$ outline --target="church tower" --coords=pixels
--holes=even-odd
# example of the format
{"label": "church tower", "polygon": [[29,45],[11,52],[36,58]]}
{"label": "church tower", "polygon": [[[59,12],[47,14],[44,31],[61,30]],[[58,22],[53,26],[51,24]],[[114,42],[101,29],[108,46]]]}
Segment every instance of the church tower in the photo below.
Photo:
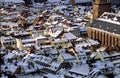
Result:
{"label": "church tower", "polygon": [[111,4],[110,0],[94,0],[93,5],[93,18],[95,19],[99,17],[105,12],[110,12],[111,10]]}

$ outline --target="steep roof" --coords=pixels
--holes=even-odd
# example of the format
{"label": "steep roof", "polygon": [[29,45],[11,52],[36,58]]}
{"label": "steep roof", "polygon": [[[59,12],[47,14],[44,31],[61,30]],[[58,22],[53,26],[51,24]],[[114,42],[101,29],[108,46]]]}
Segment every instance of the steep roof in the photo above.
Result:
{"label": "steep roof", "polygon": [[92,27],[104,30],[105,31],[112,32],[110,33],[120,34],[120,15],[115,14],[111,13],[104,13],[101,17],[95,20],[93,20],[93,21],[90,25],[90,27]]}

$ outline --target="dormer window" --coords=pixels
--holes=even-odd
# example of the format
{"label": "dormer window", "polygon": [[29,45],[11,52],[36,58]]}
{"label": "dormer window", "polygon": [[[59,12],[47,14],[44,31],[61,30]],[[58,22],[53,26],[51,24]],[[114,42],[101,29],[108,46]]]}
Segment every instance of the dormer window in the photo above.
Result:
{"label": "dormer window", "polygon": [[115,32],[118,30],[114,29]]}
{"label": "dormer window", "polygon": [[106,28],[109,30],[109,27]]}
{"label": "dormer window", "polygon": [[101,26],[100,24],[99,28],[103,27]]}
{"label": "dormer window", "polygon": [[115,16],[113,20],[116,21],[118,20]]}
{"label": "dormer window", "polygon": [[108,16],[105,16],[105,19],[108,19]]}

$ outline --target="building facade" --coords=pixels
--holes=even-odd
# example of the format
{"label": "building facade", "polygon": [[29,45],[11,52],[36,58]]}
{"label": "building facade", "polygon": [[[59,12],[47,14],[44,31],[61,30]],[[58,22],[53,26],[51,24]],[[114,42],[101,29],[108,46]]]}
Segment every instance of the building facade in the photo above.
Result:
{"label": "building facade", "polygon": [[101,42],[102,45],[111,46],[119,46],[120,48],[120,35],[108,32],[106,32],[106,31],[95,28],[93,28],[89,27],[88,30],[88,34],[89,32],[88,36],[93,39],[95,39]]}
{"label": "building facade", "polygon": [[95,19],[99,17],[105,12],[110,12],[111,10],[111,4],[110,0],[94,0],[93,5],[93,18]]}
{"label": "building facade", "polygon": [[115,14],[111,13],[104,13],[101,17],[95,20],[94,19],[90,26],[89,28],[88,26],[88,36],[93,39],[95,39],[101,42],[102,45],[111,46],[116,46],[120,48],[120,27],[119,29],[120,25],[120,15]]}

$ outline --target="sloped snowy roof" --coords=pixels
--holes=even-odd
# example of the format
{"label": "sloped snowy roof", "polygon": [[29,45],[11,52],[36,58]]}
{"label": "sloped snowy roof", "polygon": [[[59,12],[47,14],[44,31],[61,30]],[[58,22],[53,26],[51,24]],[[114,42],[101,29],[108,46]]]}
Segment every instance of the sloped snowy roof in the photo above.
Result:
{"label": "sloped snowy roof", "polygon": [[88,38],[87,41],[89,43],[92,45],[98,45],[100,43],[96,40],[95,40]]}
{"label": "sloped snowy roof", "polygon": [[48,64],[53,60],[51,58],[47,57],[43,56],[45,57],[42,57],[41,62]]}
{"label": "sloped snowy roof", "polygon": [[0,0],[0,2],[8,2],[19,3],[23,3],[25,1],[21,0]]}
{"label": "sloped snowy roof", "polygon": [[59,62],[52,62],[51,65],[57,67],[59,67],[61,63]]}
{"label": "sloped snowy roof", "polygon": [[22,41],[22,43],[33,42],[37,40],[35,39],[25,39],[20,41]]}
{"label": "sloped snowy roof", "polygon": [[1,38],[0,38],[2,42],[8,42],[15,41],[15,38],[14,38],[10,36],[6,37],[5,36],[1,36]]}
{"label": "sloped snowy roof", "polygon": [[21,61],[21,62],[19,62],[16,64],[24,67],[29,65],[27,61],[23,61],[25,62]]}
{"label": "sloped snowy roof", "polygon": [[18,67],[12,64],[6,66],[8,66],[8,71],[12,72],[10,73],[15,73],[15,72],[17,68]]}
{"label": "sloped snowy roof", "polygon": [[9,53],[3,57],[5,58],[3,59],[10,59],[14,58],[15,55],[16,57],[15,53]]}
{"label": "sloped snowy roof", "polygon": [[62,0],[48,0],[48,2],[60,2]]}
{"label": "sloped snowy roof", "polygon": [[65,38],[59,39],[61,38],[56,38],[58,39],[54,39],[54,43],[57,43],[66,42],[69,41]]}
{"label": "sloped snowy roof", "polygon": [[99,75],[95,78],[106,78],[108,77],[102,74]]}
{"label": "sloped snowy roof", "polygon": [[16,54],[18,56],[22,56],[27,54],[27,51],[25,50],[23,50],[19,52],[16,50],[11,51]]}
{"label": "sloped snowy roof", "polygon": [[49,65],[51,66],[46,68],[56,71],[59,67],[61,63],[59,62],[53,62]]}
{"label": "sloped snowy roof", "polygon": [[49,34],[53,37],[55,37],[55,38],[59,36],[63,31],[58,30],[54,33]]}
{"label": "sloped snowy roof", "polygon": [[38,40],[41,39],[43,39],[47,38],[41,35],[40,35],[34,39]]}
{"label": "sloped snowy roof", "polygon": [[65,53],[62,54],[62,55],[65,60],[72,59],[76,58],[75,57],[69,54]]}
{"label": "sloped snowy roof", "polygon": [[92,2],[94,0],[75,0],[75,3],[81,3]]}
{"label": "sloped snowy roof", "polygon": [[68,40],[77,39],[77,37],[71,33],[64,33],[64,35]]}
{"label": "sloped snowy roof", "polygon": [[87,76],[88,75],[90,70],[88,64],[81,64],[83,65],[79,65],[75,67],[74,67],[69,71],[72,72],[73,72],[78,74]]}
{"label": "sloped snowy roof", "polygon": [[14,3],[24,3],[24,1],[22,0],[13,0]]}
{"label": "sloped snowy roof", "polygon": [[93,21],[90,25],[91,27],[96,28],[102,30],[107,31],[111,33],[120,34],[120,27],[119,29],[120,25],[120,15],[118,14],[111,13],[107,13],[105,12],[101,17],[95,20],[93,20]]}
{"label": "sloped snowy roof", "polygon": [[64,78],[64,76],[62,75],[55,75],[48,73],[50,74],[45,75],[45,77],[50,78]]}
{"label": "sloped snowy roof", "polygon": [[53,9],[57,10],[66,9],[68,7],[64,5],[60,5],[62,6],[57,6],[57,7]]}
{"label": "sloped snowy roof", "polygon": [[81,31],[86,31],[87,33],[87,28],[83,27],[79,27],[80,31],[83,32]]}

